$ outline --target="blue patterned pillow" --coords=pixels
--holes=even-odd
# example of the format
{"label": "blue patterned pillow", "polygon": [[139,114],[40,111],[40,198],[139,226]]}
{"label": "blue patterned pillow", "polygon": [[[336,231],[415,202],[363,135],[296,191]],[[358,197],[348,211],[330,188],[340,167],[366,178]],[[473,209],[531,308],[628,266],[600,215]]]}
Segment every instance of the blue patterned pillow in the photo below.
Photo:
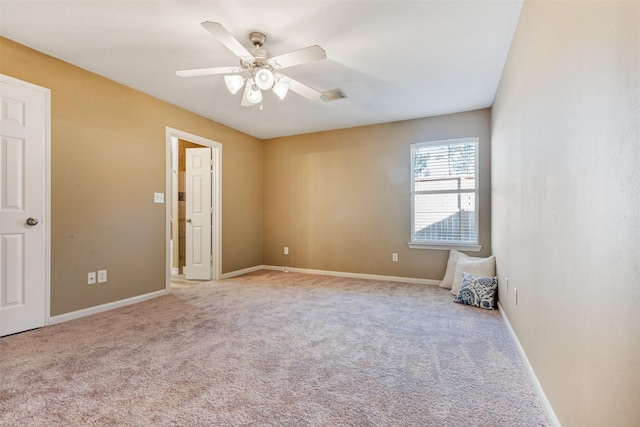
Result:
{"label": "blue patterned pillow", "polygon": [[484,309],[493,310],[495,303],[495,295],[497,287],[497,277],[476,277],[471,274],[463,273],[463,278],[460,290],[453,302],[479,307]]}

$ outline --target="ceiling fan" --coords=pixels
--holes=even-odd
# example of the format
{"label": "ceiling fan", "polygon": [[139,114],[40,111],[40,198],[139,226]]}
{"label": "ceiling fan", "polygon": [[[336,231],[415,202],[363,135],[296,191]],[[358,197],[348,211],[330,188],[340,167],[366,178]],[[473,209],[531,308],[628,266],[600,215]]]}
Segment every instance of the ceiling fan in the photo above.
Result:
{"label": "ceiling fan", "polygon": [[237,93],[244,85],[244,93],[242,99],[241,106],[249,107],[262,103],[262,90],[271,90],[282,100],[290,90],[312,100],[320,98],[323,94],[310,87],[282,74],[279,70],[319,60],[326,59],[326,53],[320,46],[315,45],[278,56],[273,56],[266,50],[262,48],[267,38],[263,33],[257,32],[250,33],[249,38],[254,48],[247,49],[220,24],[215,22],[205,21],[201,25],[240,59],[239,66],[229,66],[176,71],[177,76],[188,77],[224,74],[226,86],[232,94]]}

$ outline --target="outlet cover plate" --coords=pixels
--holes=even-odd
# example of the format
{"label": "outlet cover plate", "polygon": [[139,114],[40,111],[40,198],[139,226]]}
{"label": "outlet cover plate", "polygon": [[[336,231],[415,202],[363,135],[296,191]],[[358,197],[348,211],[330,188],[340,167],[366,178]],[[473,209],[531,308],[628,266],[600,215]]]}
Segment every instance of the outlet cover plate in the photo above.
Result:
{"label": "outlet cover plate", "polygon": [[103,283],[107,282],[107,270],[99,270],[98,273],[98,283]]}

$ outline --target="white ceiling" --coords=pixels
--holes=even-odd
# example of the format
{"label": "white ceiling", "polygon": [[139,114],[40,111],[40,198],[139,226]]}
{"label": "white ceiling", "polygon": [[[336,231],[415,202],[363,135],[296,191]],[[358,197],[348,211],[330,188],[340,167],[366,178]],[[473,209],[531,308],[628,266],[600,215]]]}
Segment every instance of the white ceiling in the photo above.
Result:
{"label": "white ceiling", "polygon": [[[492,104],[521,9],[522,0],[420,1],[329,0],[317,1],[198,1],[158,0],[116,1],[87,0],[81,1],[52,0],[46,1],[0,0],[0,35],[261,139],[446,114],[488,107]],[[246,47],[252,47],[247,36],[252,30],[267,34],[265,47],[274,56],[317,44],[326,50],[328,59],[287,69],[287,75],[320,91],[340,88],[349,98],[327,103],[321,100],[312,101],[290,92],[282,102],[272,93],[265,93],[262,110],[240,106],[242,91],[235,95],[229,94],[221,75],[186,78],[175,76],[175,70],[238,65],[238,59],[199,24],[204,21],[219,22]]]}

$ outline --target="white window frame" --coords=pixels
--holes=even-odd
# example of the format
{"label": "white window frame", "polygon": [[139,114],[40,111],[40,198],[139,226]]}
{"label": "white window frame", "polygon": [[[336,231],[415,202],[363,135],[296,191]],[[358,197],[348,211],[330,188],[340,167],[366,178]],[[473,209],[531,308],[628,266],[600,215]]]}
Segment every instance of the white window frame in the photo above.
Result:
{"label": "white window frame", "polygon": [[[475,252],[479,251],[483,248],[479,243],[479,193],[480,181],[479,177],[480,173],[479,166],[479,137],[468,137],[464,138],[412,143],[411,146],[411,179],[410,183],[411,187],[411,220],[410,239],[408,246],[415,249],[439,249],[443,250],[456,249]],[[413,241],[413,233],[415,222],[415,194],[416,196],[415,182],[414,154],[419,147],[460,144],[462,143],[473,143],[475,148],[475,186],[474,190],[475,196],[475,208],[476,241],[472,242],[436,240]],[[420,193],[430,193],[421,191]],[[460,193],[469,193],[467,191]]]}

